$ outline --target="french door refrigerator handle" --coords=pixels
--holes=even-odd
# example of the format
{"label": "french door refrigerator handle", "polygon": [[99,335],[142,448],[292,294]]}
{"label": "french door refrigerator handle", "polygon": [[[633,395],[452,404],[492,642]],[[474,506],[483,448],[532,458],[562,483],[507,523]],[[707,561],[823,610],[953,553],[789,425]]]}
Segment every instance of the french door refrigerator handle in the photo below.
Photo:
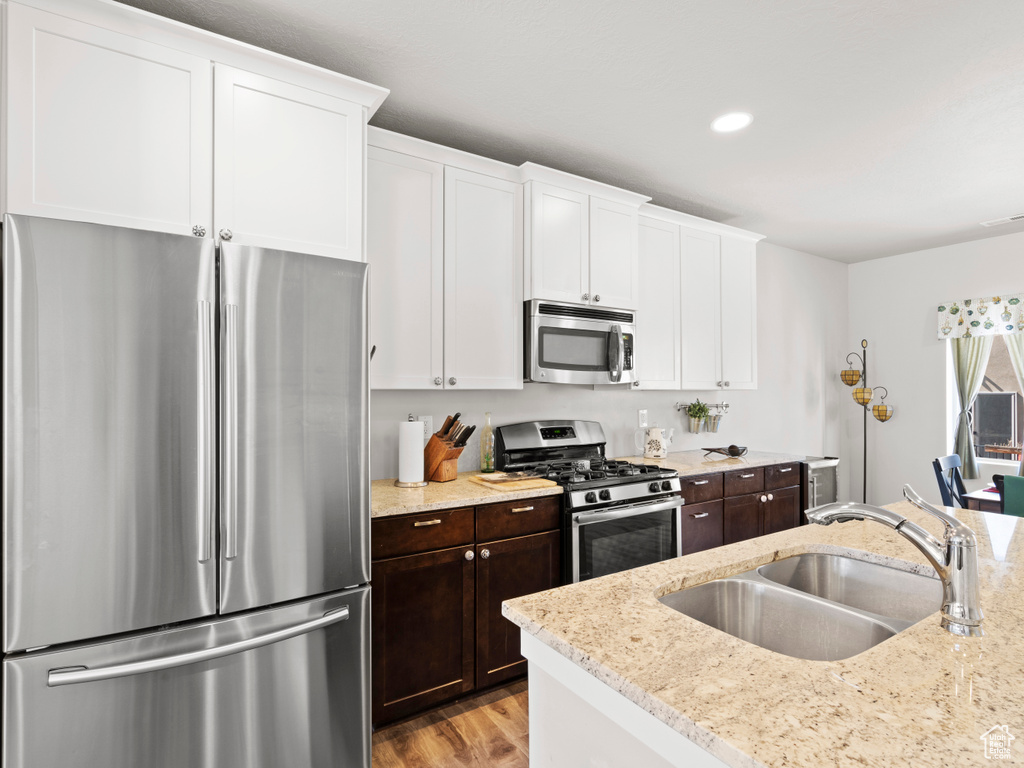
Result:
{"label": "french door refrigerator handle", "polygon": [[608,342],[608,353],[610,365],[610,369],[609,373],[611,381],[616,383],[621,380],[624,367],[624,349],[621,326],[617,324],[613,324],[610,328]]}
{"label": "french door refrigerator handle", "polygon": [[224,425],[222,496],[225,537],[224,555],[226,559],[232,559],[238,555],[237,484],[237,440],[238,436],[237,389],[237,305],[226,304],[224,308],[225,344],[224,355],[225,359],[224,394]]}
{"label": "french door refrigerator handle", "polygon": [[198,389],[198,465],[197,534],[199,545],[199,563],[205,563],[211,559],[213,547],[213,468],[211,463],[213,451],[213,427],[212,378],[214,331],[212,304],[208,301],[199,301],[198,306]]}
{"label": "french door refrigerator handle", "polygon": [[47,686],[51,687],[107,680],[205,662],[270,645],[349,619],[349,606],[344,607],[327,612],[323,616],[272,632],[225,645],[171,656],[159,657],[99,668],[73,667],[50,669],[47,678]]}

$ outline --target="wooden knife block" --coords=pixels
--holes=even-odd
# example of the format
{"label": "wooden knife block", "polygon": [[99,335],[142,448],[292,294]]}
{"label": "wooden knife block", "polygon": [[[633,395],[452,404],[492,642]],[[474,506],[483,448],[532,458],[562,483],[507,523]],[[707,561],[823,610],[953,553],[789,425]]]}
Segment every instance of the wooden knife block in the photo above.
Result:
{"label": "wooden knife block", "polygon": [[453,448],[450,444],[441,440],[436,435],[432,435],[424,449],[424,477],[433,482],[447,482],[456,479],[458,474],[458,458],[462,452],[464,447]]}

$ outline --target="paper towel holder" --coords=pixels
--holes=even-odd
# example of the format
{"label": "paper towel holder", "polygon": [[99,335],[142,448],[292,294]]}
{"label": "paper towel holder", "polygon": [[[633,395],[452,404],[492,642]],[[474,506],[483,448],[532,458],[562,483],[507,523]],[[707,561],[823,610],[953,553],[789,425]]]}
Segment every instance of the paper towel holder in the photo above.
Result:
{"label": "paper towel holder", "polygon": [[[428,485],[428,481],[412,482],[403,482],[396,479],[394,483],[396,487],[409,489],[412,488],[420,488]],[[415,420],[411,412],[407,418],[410,422]]]}

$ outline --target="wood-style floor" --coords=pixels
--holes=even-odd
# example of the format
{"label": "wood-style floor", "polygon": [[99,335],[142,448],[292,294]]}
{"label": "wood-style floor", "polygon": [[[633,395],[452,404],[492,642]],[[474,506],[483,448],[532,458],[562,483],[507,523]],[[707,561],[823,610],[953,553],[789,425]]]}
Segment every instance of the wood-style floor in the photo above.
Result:
{"label": "wood-style floor", "polygon": [[528,768],[528,698],[526,681],[522,680],[430,712],[411,720],[387,726],[375,732],[372,737],[372,768]]}

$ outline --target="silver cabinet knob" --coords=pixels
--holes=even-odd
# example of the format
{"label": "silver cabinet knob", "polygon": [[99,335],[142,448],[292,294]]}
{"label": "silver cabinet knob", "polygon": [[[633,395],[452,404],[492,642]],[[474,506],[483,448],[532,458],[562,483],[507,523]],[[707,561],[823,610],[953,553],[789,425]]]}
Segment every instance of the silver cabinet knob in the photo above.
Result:
{"label": "silver cabinet knob", "polygon": [[475,554],[472,550],[468,550],[467,552],[466,550],[464,557],[467,561],[471,561],[475,558]]}
{"label": "silver cabinet knob", "polygon": [[716,386],[722,387],[724,384],[724,382],[720,380],[721,381],[716,382]]}
{"label": "silver cabinet knob", "polygon": [[489,550],[485,548],[485,549],[481,550],[480,555],[481,559],[489,559],[490,555],[490,554]]}
{"label": "silver cabinet knob", "polygon": [[448,385],[455,386],[457,382],[457,381],[455,377],[450,377],[448,381]]}
{"label": "silver cabinet knob", "polygon": [[582,298],[582,301],[589,301],[590,297],[589,293],[584,293],[581,298]]}
{"label": "silver cabinet knob", "polygon": [[433,382],[435,386],[441,386],[443,382],[442,378],[440,377],[435,377]]}
{"label": "silver cabinet knob", "polygon": [[197,237],[205,237],[206,233],[206,228],[201,225],[196,224],[192,229],[192,234]]}
{"label": "silver cabinet knob", "polygon": [[640,380],[639,382],[638,380],[633,382],[633,387],[639,387],[640,385]]}
{"label": "silver cabinet knob", "polygon": [[725,381],[724,384],[725,387],[729,387],[730,386],[730,382],[729,381]]}
{"label": "silver cabinet knob", "polygon": [[600,295],[596,294],[594,296],[594,301],[596,302],[600,302],[601,298]]}
{"label": "silver cabinet knob", "polygon": [[228,241],[232,239],[233,234],[231,230],[226,228],[222,228],[219,232],[219,236],[221,240]]}

